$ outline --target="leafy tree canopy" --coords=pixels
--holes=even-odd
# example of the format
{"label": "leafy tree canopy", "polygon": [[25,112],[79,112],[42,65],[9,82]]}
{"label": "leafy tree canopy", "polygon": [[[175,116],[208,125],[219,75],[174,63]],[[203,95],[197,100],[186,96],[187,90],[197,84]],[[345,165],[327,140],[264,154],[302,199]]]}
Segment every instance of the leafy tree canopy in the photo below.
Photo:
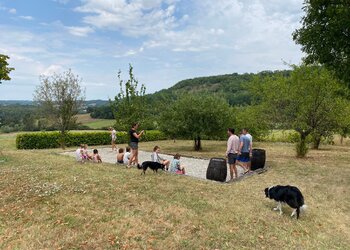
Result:
{"label": "leafy tree canopy", "polygon": [[185,95],[174,103],[174,104],[162,113],[161,123],[160,125],[162,130],[175,138],[192,138],[195,142],[195,150],[201,150],[201,139],[204,137],[213,139],[216,138],[222,138],[225,134],[227,128],[233,126],[234,122],[233,111],[225,99],[211,95]]}
{"label": "leafy tree canopy", "polygon": [[80,85],[81,79],[70,70],[69,70],[60,74],[54,74],[51,76],[40,76],[41,84],[36,89],[34,95],[34,99],[40,106],[43,112],[55,122],[61,133],[61,146],[65,148],[65,134],[76,122],[75,116],[82,105],[85,98],[83,91]]}
{"label": "leafy tree canopy", "polygon": [[144,97],[146,89],[144,85],[139,86],[138,80],[134,77],[132,65],[130,63],[129,68],[129,79],[125,81],[126,80],[121,79],[121,71],[118,72],[118,76],[119,86],[120,87],[119,92],[115,97],[114,101],[110,101],[113,112],[116,119],[116,126],[118,129],[127,131],[130,128],[131,124],[138,122],[144,127],[145,117],[145,113],[147,109],[145,105],[145,99]]}
{"label": "leafy tree canopy", "polygon": [[255,88],[252,90],[256,98],[260,103],[262,112],[266,115],[266,119],[284,128],[290,128],[296,130],[300,135],[301,140],[304,144],[308,135],[319,136],[326,136],[336,131],[339,127],[339,120],[342,115],[344,99],[338,94],[344,91],[344,90],[337,80],[333,78],[329,71],[322,67],[314,66],[295,66],[290,77],[277,76],[264,78],[256,81]]}
{"label": "leafy tree canopy", "polygon": [[320,63],[336,73],[337,77],[346,83],[350,87],[350,0],[304,0],[304,7],[305,15],[302,19],[302,27],[296,30],[293,34],[293,38],[297,44],[302,45],[302,51],[306,53],[304,61],[308,64]]}
{"label": "leafy tree canopy", "polygon": [[0,54],[0,84],[1,84],[3,80],[11,80],[9,73],[15,69],[7,66],[9,65],[7,61],[10,58],[7,55]]}

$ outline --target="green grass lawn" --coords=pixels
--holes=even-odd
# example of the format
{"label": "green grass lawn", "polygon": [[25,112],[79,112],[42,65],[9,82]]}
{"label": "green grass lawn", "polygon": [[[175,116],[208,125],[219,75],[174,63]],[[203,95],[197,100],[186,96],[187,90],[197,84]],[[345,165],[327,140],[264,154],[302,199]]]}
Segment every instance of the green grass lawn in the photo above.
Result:
{"label": "green grass lawn", "polygon": [[115,120],[114,119],[108,120],[110,119],[98,119],[92,118],[91,119],[90,114],[80,114],[78,115],[77,116],[77,122],[81,124],[89,127],[92,129],[99,129],[112,126],[115,124]]}
{"label": "green grass lawn", "polygon": [[[255,143],[255,147],[266,148],[270,167],[269,171],[237,183],[223,184],[161,173],[142,176],[137,169],[127,169],[109,164],[77,164],[72,157],[60,155],[61,149],[17,151],[14,146],[15,134],[0,134],[0,146],[6,158],[5,162],[0,163],[0,249],[184,249],[347,249],[350,244],[350,199],[348,194],[350,185],[350,146],[324,146],[318,151],[311,151],[306,159],[298,159],[294,157],[294,145],[279,143]],[[309,210],[298,220],[290,218],[291,208],[283,207],[285,214],[280,216],[272,210],[274,203],[264,197],[263,188],[276,184],[287,184],[296,185],[303,191]],[[140,143],[140,150],[150,150],[156,144],[161,145],[162,153],[178,153],[200,157],[222,156],[226,142],[203,141],[204,151],[199,153],[191,151],[192,141],[160,141],[156,142]]]}
{"label": "green grass lawn", "polygon": [[98,119],[95,120],[97,121],[89,122],[82,125],[85,125],[93,129],[99,129],[112,126],[115,124],[115,120]]}

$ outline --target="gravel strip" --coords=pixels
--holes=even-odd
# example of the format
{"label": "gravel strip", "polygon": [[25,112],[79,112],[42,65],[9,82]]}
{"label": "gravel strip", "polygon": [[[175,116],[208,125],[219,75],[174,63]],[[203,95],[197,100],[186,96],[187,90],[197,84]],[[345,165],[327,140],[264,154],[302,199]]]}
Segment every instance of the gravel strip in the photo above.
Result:
{"label": "gravel strip", "polygon": [[[181,165],[185,165],[186,175],[193,177],[202,179],[206,179],[206,174],[209,163],[209,159],[202,159],[187,157],[181,157],[180,159]],[[111,163],[116,164],[116,151],[112,151],[111,148],[98,148],[100,154],[103,162]],[[141,163],[145,161],[150,161],[152,152],[139,151],[139,162]],[[161,157],[172,161],[173,157],[172,155],[160,154]],[[72,156],[76,157],[75,156],[75,151],[68,151],[61,154]],[[244,170],[240,167],[236,167],[238,168],[238,175],[241,176]],[[229,168],[227,168],[227,180],[229,180],[230,176],[229,172]]]}

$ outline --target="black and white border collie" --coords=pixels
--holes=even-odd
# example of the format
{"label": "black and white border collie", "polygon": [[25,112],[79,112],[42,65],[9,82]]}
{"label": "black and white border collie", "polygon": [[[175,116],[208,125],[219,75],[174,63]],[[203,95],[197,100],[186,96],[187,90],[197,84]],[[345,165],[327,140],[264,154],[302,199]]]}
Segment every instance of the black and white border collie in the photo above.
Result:
{"label": "black and white border collie", "polygon": [[291,217],[292,217],[296,214],[298,220],[300,212],[301,211],[306,209],[306,205],[304,204],[304,200],[303,196],[301,192],[297,187],[288,185],[286,186],[276,185],[278,186],[274,186],[267,188],[265,188],[265,193],[266,197],[274,200],[278,203],[276,208],[272,209],[276,211],[279,210],[280,214],[282,214],[282,203],[287,203],[290,207],[294,208],[293,213],[292,211]]}

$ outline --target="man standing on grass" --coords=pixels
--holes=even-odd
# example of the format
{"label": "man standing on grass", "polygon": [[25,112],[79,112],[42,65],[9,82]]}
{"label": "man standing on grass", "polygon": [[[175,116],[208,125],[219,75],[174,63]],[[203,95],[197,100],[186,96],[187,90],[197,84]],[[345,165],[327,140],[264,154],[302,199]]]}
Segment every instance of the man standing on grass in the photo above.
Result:
{"label": "man standing on grass", "polygon": [[237,160],[238,162],[237,164],[241,166],[245,169],[245,173],[249,172],[250,170],[250,156],[252,152],[252,146],[251,139],[245,134],[247,134],[247,130],[243,128],[241,137],[239,139],[240,143],[238,152],[238,156]]}
{"label": "man standing on grass", "polygon": [[228,129],[227,133],[229,137],[227,143],[227,148],[226,155],[230,169],[230,178],[232,181],[233,177],[233,171],[235,174],[235,178],[237,178],[237,170],[236,165],[235,165],[239,148],[239,140],[238,136],[234,134],[235,130],[232,128],[228,128]]}
{"label": "man standing on grass", "polygon": [[249,139],[251,143],[252,146],[252,139],[253,139],[251,134],[249,133],[248,129],[243,129],[244,132],[245,130],[245,134]]}
{"label": "man standing on grass", "polygon": [[[246,134],[245,135],[249,138],[251,145],[252,148],[252,140],[253,140],[252,136],[249,132],[247,128],[244,129]],[[251,158],[250,161],[248,163],[248,168],[250,171],[251,167]]]}

